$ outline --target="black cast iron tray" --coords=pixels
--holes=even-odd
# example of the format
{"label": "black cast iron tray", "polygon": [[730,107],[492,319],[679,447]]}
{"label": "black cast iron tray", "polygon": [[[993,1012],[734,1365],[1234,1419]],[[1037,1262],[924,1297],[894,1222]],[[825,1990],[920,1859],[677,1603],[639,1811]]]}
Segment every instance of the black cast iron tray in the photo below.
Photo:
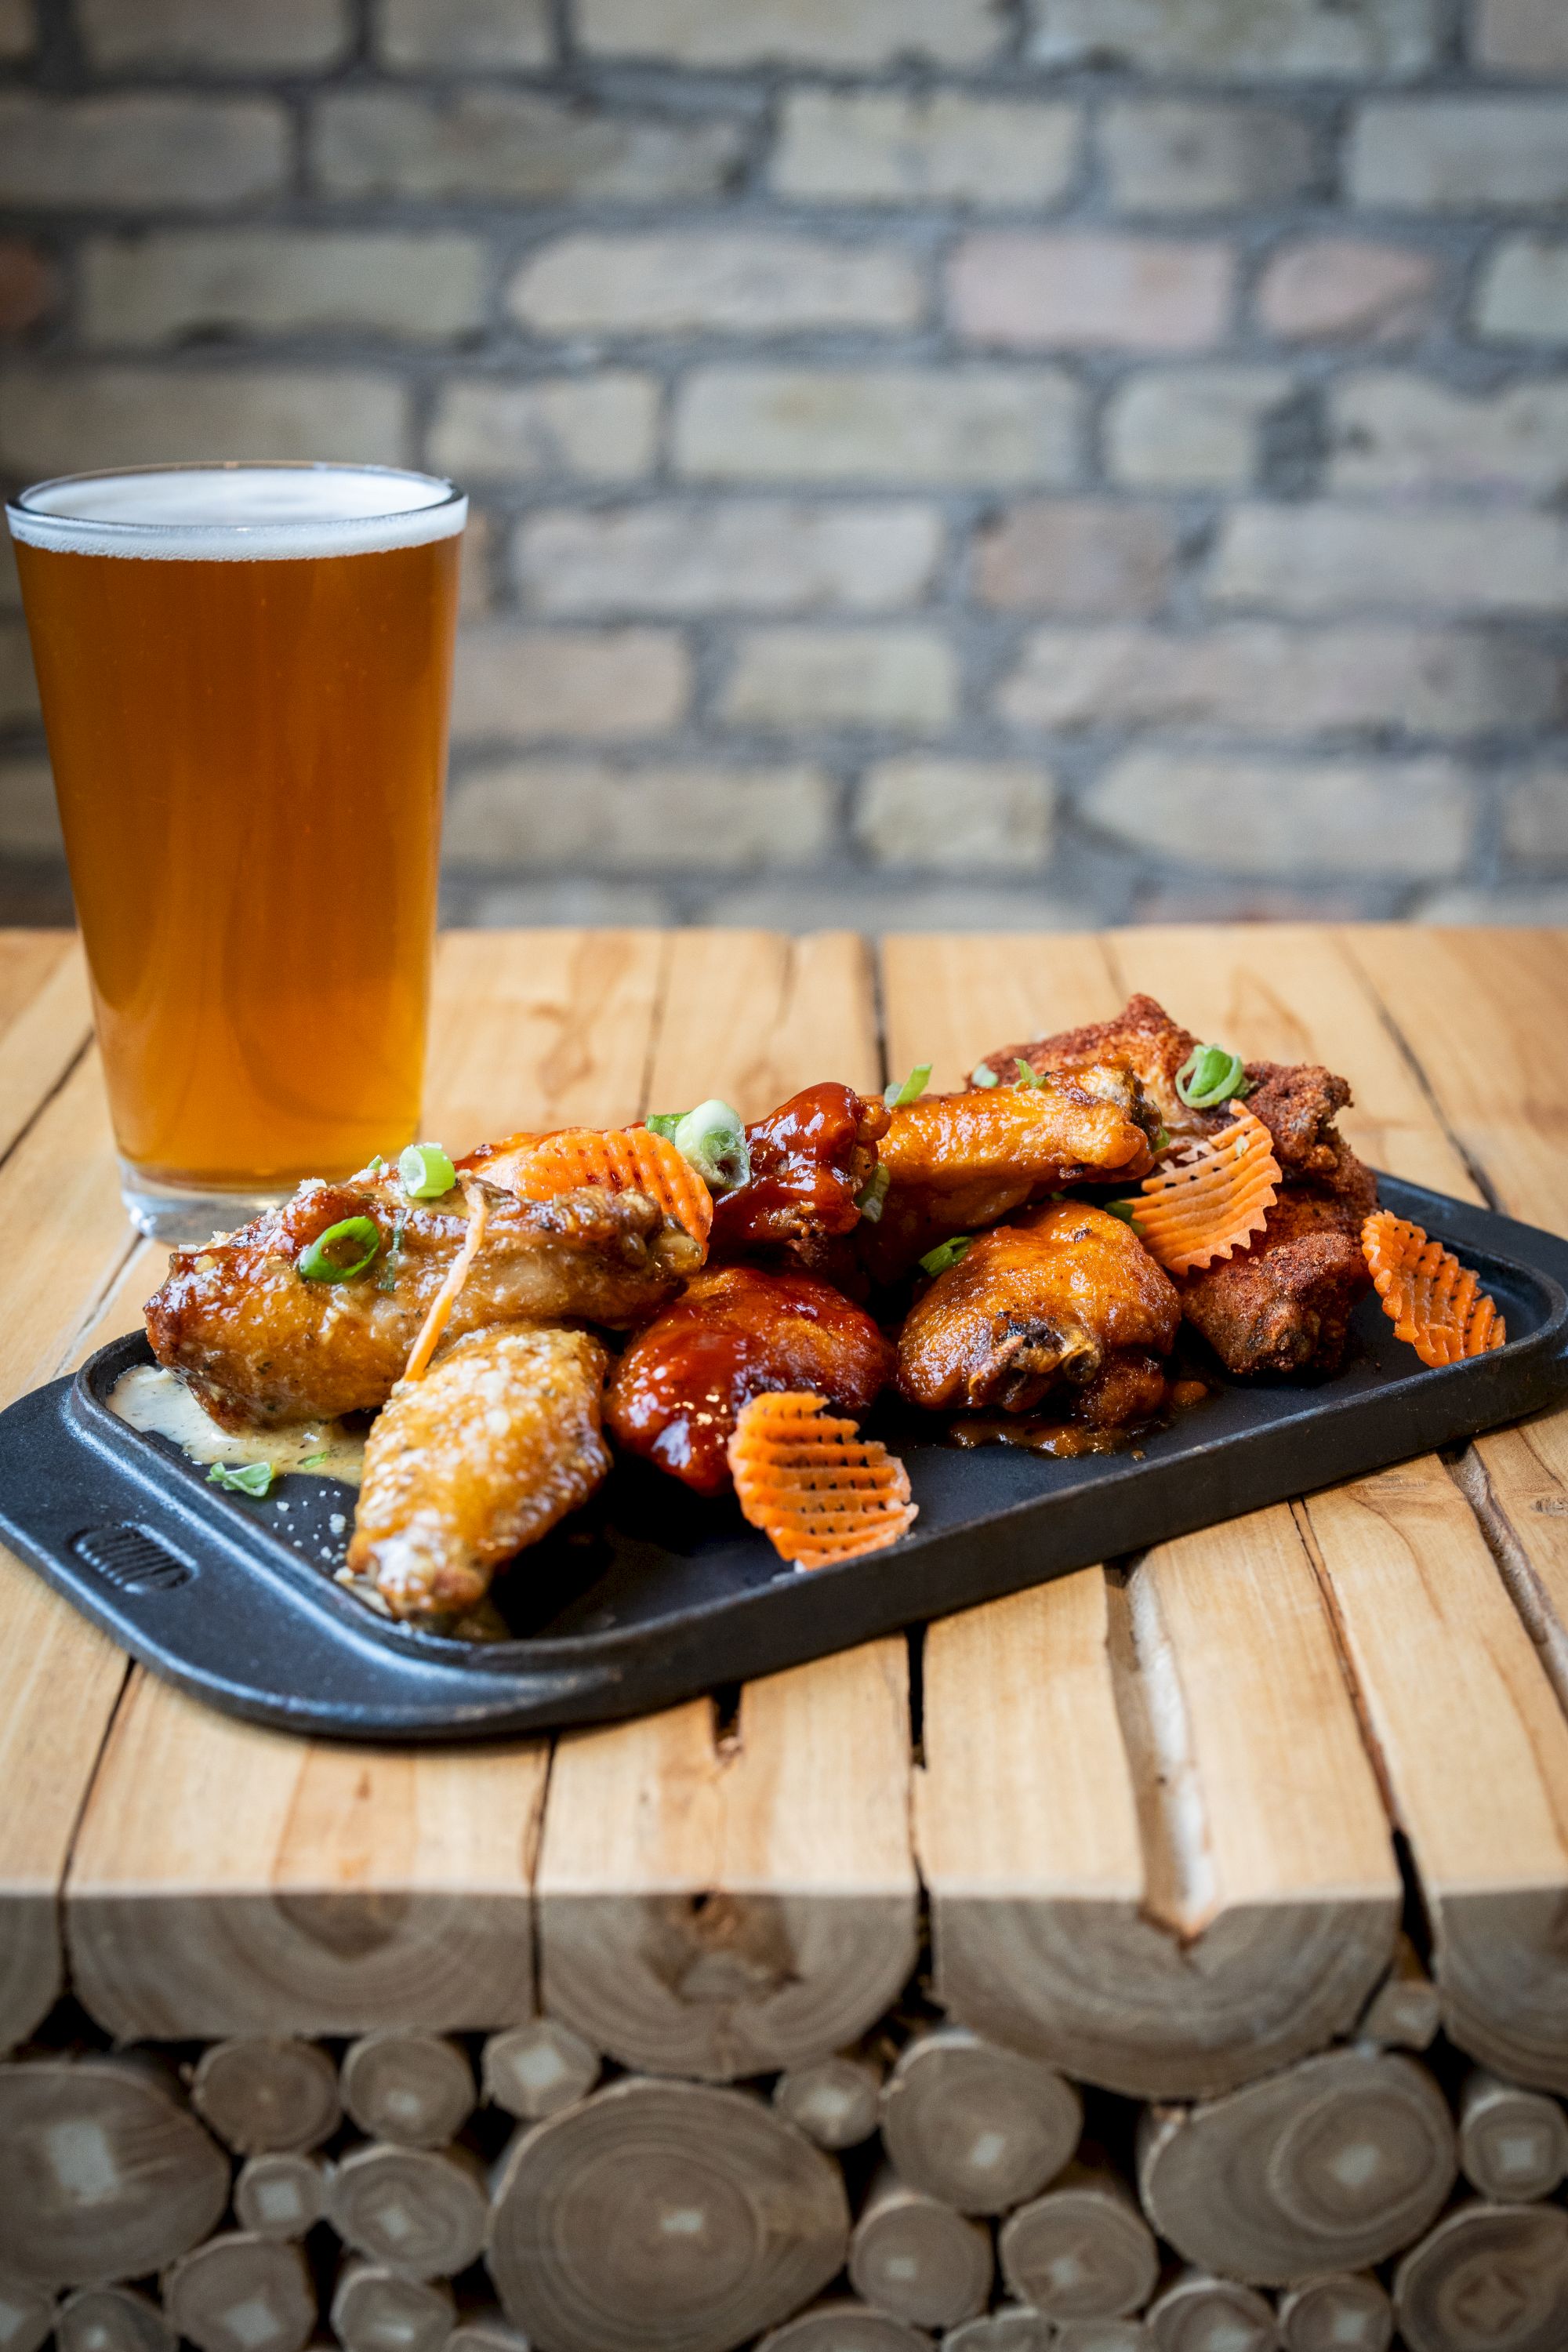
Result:
{"label": "black cast iron tray", "polygon": [[652,1709],[960,1609],[1458,1440],[1540,1408],[1568,1388],[1568,1242],[1416,1186],[1382,1178],[1380,1196],[1473,1265],[1508,1319],[1506,1347],[1455,1367],[1425,1370],[1371,1297],[1359,1308],[1345,1369],[1321,1382],[1217,1383],[1215,1392],[1128,1453],[1060,1460],[1007,1448],[960,1449],[900,1423],[894,1433],[921,1514],[913,1533],[892,1549],[807,1576],[784,1566],[729,1501],[706,1503],[641,1464],[620,1464],[591,1507],[522,1558],[497,1587],[510,1637],[478,1644],[391,1625],[334,1583],[353,1512],[353,1490],[314,1475],[289,1475],[260,1502],[223,1493],[170,1442],[130,1429],[104,1403],[121,1371],[151,1357],[141,1333],[100,1349],[77,1376],[30,1393],[0,1415],[0,1536],[134,1658],[223,1710],[300,1732],[375,1739],[452,1740],[602,1719]]}

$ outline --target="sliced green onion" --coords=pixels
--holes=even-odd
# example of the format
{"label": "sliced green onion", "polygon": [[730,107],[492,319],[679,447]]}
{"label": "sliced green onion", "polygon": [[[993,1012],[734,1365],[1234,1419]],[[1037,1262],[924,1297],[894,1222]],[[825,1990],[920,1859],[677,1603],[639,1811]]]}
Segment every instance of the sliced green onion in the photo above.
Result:
{"label": "sliced green onion", "polygon": [[376,1291],[390,1295],[395,1288],[400,1260],[405,1248],[405,1219],[400,1214],[395,1217],[393,1233],[384,1261],[375,1283]]}
{"label": "sliced green onion", "polygon": [[884,1090],[884,1101],[889,1110],[906,1107],[919,1099],[928,1085],[931,1075],[932,1064],[927,1063],[914,1066],[902,1082],[890,1082]]}
{"label": "sliced green onion", "polygon": [[255,1498],[265,1497],[277,1474],[273,1465],[261,1460],[237,1467],[216,1462],[209,1469],[207,1481],[225,1490],[240,1493]]}
{"label": "sliced green onion", "polygon": [[1050,1082],[1047,1075],[1034,1072],[1033,1066],[1021,1057],[1016,1059],[1016,1073],[1014,1084],[1021,1087],[1046,1090]]}
{"label": "sliced green onion", "polygon": [[1168,1130],[1162,1121],[1158,1128],[1151,1149],[1156,1153],[1163,1152],[1170,1146],[1171,1138]]}
{"label": "sliced green onion", "polygon": [[1133,1230],[1137,1230],[1133,1201],[1130,1199],[1107,1200],[1100,1204],[1106,1213],[1119,1219]]}
{"label": "sliced green onion", "polygon": [[372,1217],[360,1215],[339,1222],[329,1227],[302,1251],[296,1265],[300,1275],[308,1280],[335,1283],[353,1279],[367,1269],[380,1251],[380,1231]]}
{"label": "sliced green onion", "polygon": [[366,1166],[365,1173],[372,1176],[378,1176],[385,1173],[386,1164],[380,1153],[374,1155]]}
{"label": "sliced green onion", "polygon": [[651,1131],[668,1140],[673,1140],[685,1114],[652,1114],[646,1118],[645,1125]]}
{"label": "sliced green onion", "polygon": [[328,1459],[327,1452],[320,1452],[302,1458],[297,1466],[300,1470],[314,1468]]}
{"label": "sliced green onion", "polygon": [[973,1236],[957,1235],[949,1238],[921,1257],[919,1264],[922,1271],[931,1276],[939,1275],[960,1262],[973,1244]]}
{"label": "sliced green onion", "polygon": [[744,1126],[736,1111],[719,1098],[710,1098],[679,1118],[669,1139],[712,1192],[721,1194],[735,1190],[748,1181],[752,1169]]}
{"label": "sliced green onion", "polygon": [[413,1200],[426,1201],[441,1198],[453,1188],[457,1180],[452,1161],[439,1144],[428,1142],[410,1145],[400,1154],[397,1175],[405,1192]]}
{"label": "sliced green onion", "polygon": [[890,1170],[880,1162],[874,1170],[865,1187],[857,1197],[856,1204],[866,1222],[875,1223],[880,1220],[890,1182]]}
{"label": "sliced green onion", "polygon": [[1241,1059],[1218,1045],[1205,1045],[1194,1049],[1177,1074],[1175,1084],[1178,1097],[1188,1107],[1200,1109],[1213,1108],[1249,1090]]}
{"label": "sliced green onion", "polygon": [[1000,1084],[998,1076],[983,1061],[971,1072],[971,1085],[982,1088],[994,1088]]}

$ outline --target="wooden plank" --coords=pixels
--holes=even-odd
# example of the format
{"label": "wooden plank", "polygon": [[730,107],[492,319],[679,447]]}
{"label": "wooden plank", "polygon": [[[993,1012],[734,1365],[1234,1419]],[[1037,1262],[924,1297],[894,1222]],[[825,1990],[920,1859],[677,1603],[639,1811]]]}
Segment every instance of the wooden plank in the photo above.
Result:
{"label": "wooden plank", "polygon": [[85,964],[79,944],[67,934],[58,933],[0,934],[0,1158],[7,1152],[89,1041],[92,1027]]}
{"label": "wooden plank", "polygon": [[[109,2030],[127,2038],[258,2032],[355,2032],[400,2023],[450,2030],[504,2026],[528,2017],[532,2006],[531,1881],[549,1754],[542,1741],[446,1753],[384,1750],[297,1740],[230,1721],[139,1672],[133,1677],[82,1822],[68,1887],[67,1919],[73,1983]],[[662,946],[655,935],[552,933],[461,937],[445,942],[439,963],[427,1126],[455,1147],[484,1131],[622,1115],[647,1057],[660,985]],[[581,1025],[569,1017],[574,988],[585,1007]]]}
{"label": "wooden plank", "polygon": [[[919,1779],[917,1845],[931,1903],[938,1991],[962,2021],[1097,2082],[1138,2096],[1177,2095],[1229,2087],[1316,2047],[1352,2021],[1393,1950],[1400,1889],[1386,1826],[1307,1553],[1282,1509],[1159,1548],[1125,1577],[1094,1570],[931,1628],[925,1650],[924,1769]],[[950,1072],[1008,1039],[1110,1014],[1124,993],[1096,941],[1034,941],[1025,967],[1012,940],[976,940],[940,956],[927,941],[889,941],[883,969],[890,1060],[913,1057],[915,1038],[937,1035]]]}
{"label": "wooden plank", "polygon": [[[1568,1735],[1543,1666],[1567,1578],[1561,1514],[1568,1496],[1553,1466],[1568,1449],[1568,1416],[1480,1442],[1478,1451],[1543,1600],[1534,1647],[1459,1491],[1431,1458],[1310,1500],[1304,1512],[1379,1763],[1412,1853],[1433,1931],[1435,1972],[1449,2035],[1500,2071],[1553,2088],[1568,2087],[1568,1959],[1561,1927],[1568,1904]],[[1352,1077],[1362,1119],[1383,1118],[1374,1153],[1390,1171],[1474,1199],[1477,1192],[1435,1102],[1473,1160],[1529,1215],[1540,1166],[1535,1134],[1568,1130],[1568,1056],[1543,1037],[1537,1060],[1539,991],[1557,967],[1537,944],[1520,954],[1504,940],[1430,932],[1292,933],[1277,953],[1274,931],[1239,929],[1211,934],[1121,934],[1111,950],[1131,984],[1168,994],[1178,1016],[1247,1055],[1308,1054]],[[1292,1018],[1283,1024],[1269,1000],[1282,996]],[[1495,1034],[1495,1078],[1485,1041]]]}
{"label": "wooden plank", "polygon": [[[712,1702],[702,1700],[630,1725],[564,1738],[556,1748],[536,1890],[545,2008],[626,2063],[718,2079],[810,2062],[854,2038],[894,2000],[915,1962],[917,1888],[908,1830],[910,1761],[906,1647],[892,1640],[760,1681],[742,1692],[733,1731],[722,1731]],[[717,1093],[753,1117],[812,1080],[835,1076],[866,1088],[878,1084],[879,1066],[868,961],[860,941],[837,935],[791,941],[763,933],[682,933],[672,940],[667,1001],[650,1074],[650,1102],[679,1108]]]}

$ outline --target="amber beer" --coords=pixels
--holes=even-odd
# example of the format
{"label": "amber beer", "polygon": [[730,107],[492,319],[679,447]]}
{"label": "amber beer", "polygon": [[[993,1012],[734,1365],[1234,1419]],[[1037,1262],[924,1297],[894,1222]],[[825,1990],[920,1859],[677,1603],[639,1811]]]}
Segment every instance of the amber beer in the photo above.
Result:
{"label": "amber beer", "polygon": [[463,500],[447,482],[377,468],[252,465],[144,469],[38,485],[9,510],[129,1209],[144,1231],[205,1232],[311,1173],[344,1173],[414,1138],[420,1105]]}

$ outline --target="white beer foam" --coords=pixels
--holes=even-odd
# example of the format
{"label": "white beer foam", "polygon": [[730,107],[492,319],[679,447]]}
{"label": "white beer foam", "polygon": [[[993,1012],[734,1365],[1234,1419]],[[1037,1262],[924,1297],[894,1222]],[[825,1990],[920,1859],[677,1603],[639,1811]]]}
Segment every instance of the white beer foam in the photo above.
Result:
{"label": "white beer foam", "polygon": [[466,520],[467,499],[442,479],[398,470],[337,465],[238,465],[142,469],[68,478],[37,485],[6,509],[12,535],[24,543],[62,551],[166,560],[232,561],[326,557],[417,546],[458,533]]}

